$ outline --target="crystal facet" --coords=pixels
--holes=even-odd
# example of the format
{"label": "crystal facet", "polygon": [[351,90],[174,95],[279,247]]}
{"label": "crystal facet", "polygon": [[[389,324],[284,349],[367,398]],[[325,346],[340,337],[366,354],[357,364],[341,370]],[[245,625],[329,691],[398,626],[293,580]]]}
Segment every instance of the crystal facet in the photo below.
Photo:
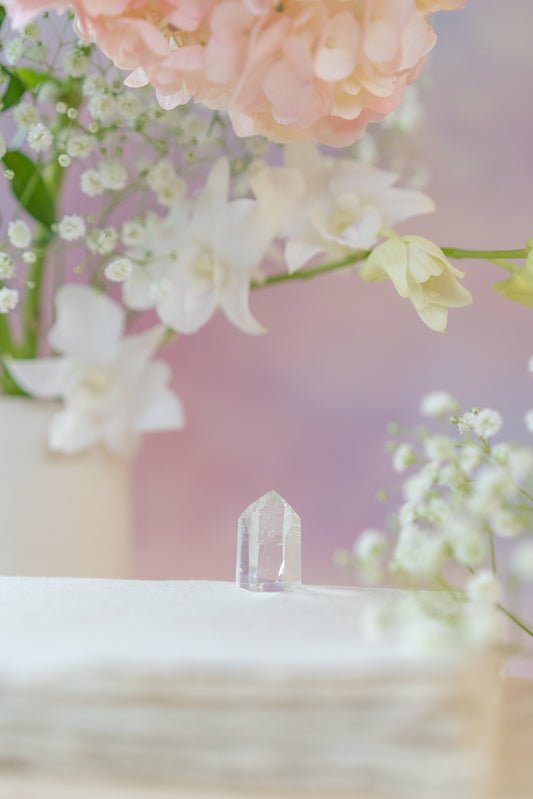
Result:
{"label": "crystal facet", "polygon": [[236,581],[237,585],[251,591],[264,591],[279,592],[296,588],[301,584],[301,519],[285,500],[276,491],[271,491],[250,505],[242,514],[238,523],[238,540]]}

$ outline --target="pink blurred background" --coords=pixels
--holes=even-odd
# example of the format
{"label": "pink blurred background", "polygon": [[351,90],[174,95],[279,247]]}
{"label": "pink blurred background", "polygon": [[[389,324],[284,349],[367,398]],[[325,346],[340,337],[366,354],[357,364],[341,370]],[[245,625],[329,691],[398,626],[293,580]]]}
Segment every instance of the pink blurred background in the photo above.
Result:
{"label": "pink blurred background", "polygon": [[[168,355],[175,372],[174,386],[186,405],[188,423],[185,432],[147,437],[135,464],[136,574],[148,578],[233,578],[237,518],[246,505],[273,487],[301,514],[303,527],[303,577],[307,583],[345,583],[349,577],[332,563],[333,549],[350,546],[360,529],[383,524],[385,510],[375,499],[376,491],[395,481],[384,448],[387,424],[393,419],[407,426],[416,422],[419,399],[428,390],[443,388],[454,392],[467,409],[476,403],[501,410],[505,423],[502,436],[525,440],[524,412],[533,406],[533,382],[527,371],[527,360],[533,352],[533,310],[507,302],[492,290],[492,283],[505,277],[504,271],[481,262],[467,261],[465,283],[475,297],[473,307],[450,311],[447,334],[433,333],[424,326],[408,302],[397,297],[391,284],[364,284],[356,275],[330,275],[310,282],[265,289],[252,296],[253,311],[270,332],[261,338],[246,337],[219,316],[198,334],[180,338]],[[444,12],[432,17],[439,39],[427,68],[426,118],[416,142],[431,178],[425,189],[437,203],[437,214],[404,224],[404,231],[420,233],[445,246],[517,248],[533,235],[532,190],[533,3],[529,0],[469,0],[464,11]]]}

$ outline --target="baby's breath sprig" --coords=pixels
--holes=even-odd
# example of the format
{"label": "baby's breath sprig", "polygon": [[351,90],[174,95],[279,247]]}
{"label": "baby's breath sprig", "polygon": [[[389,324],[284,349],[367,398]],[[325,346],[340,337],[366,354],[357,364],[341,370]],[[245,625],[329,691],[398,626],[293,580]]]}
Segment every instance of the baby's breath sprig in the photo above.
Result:
{"label": "baby's breath sprig", "polygon": [[[477,407],[465,412],[449,392],[439,391],[425,395],[419,407],[427,423],[409,434],[396,425],[390,428],[395,437],[387,443],[394,470],[404,477],[401,489],[402,502],[390,518],[388,532],[367,529],[359,535],[351,552],[344,550],[336,553],[336,562],[351,569],[366,582],[393,582],[406,588],[422,588],[448,592],[466,613],[472,603],[485,606],[488,612],[503,614],[529,636],[533,636],[533,625],[507,605],[504,588],[507,575],[516,590],[533,582],[533,447],[508,442],[494,443],[503,425],[501,415],[493,409]],[[447,421],[453,429],[428,430],[427,422],[437,422],[441,425]],[[491,637],[494,633],[494,626],[488,625],[485,630]]]}

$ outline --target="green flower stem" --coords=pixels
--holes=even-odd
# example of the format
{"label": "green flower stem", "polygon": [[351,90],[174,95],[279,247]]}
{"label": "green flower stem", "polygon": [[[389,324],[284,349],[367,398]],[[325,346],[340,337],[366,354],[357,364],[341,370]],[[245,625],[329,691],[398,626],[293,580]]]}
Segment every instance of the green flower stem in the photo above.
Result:
{"label": "green flower stem", "polygon": [[519,628],[532,637],[533,637],[533,630],[527,626],[524,622],[515,615],[499,603],[497,606],[499,610],[503,613],[519,627]]}
{"label": "green flower stem", "polygon": [[254,281],[250,284],[252,289],[257,289],[266,287],[274,284],[298,280],[306,280],[311,279],[321,274],[341,269],[366,259],[369,255],[371,251],[366,251],[362,252],[356,252],[342,259],[330,262],[311,268],[299,270],[293,273],[279,273],[268,276],[263,281]]}
{"label": "green flower stem", "polygon": [[475,250],[447,247],[442,247],[442,252],[448,257],[459,259],[481,259],[485,260],[516,259],[525,259],[527,256],[525,249],[497,250]]}
{"label": "green flower stem", "polygon": [[[342,259],[327,262],[318,266],[300,270],[293,273],[278,273],[268,276],[263,281],[254,281],[250,284],[252,289],[258,289],[280,283],[298,280],[307,280],[326,273],[342,269],[366,259],[372,251],[359,251],[351,254]],[[447,247],[442,247],[442,252],[448,257],[459,259],[480,259],[499,262],[503,259],[525,259],[527,255],[525,249],[503,250],[475,250]],[[515,271],[513,267],[504,263],[498,263],[501,267],[511,272]]]}
{"label": "green flower stem", "polygon": [[[38,354],[41,330],[42,312],[42,295],[43,281],[48,253],[48,246],[55,236],[46,227],[40,226],[36,239],[35,247],[36,261],[31,267],[28,278],[30,285],[27,290],[26,301],[24,305],[23,314],[25,337],[19,353],[23,358],[35,358]],[[56,189],[59,191],[59,184]]]}
{"label": "green flower stem", "polygon": [[[54,240],[56,234],[43,225],[38,227],[35,245],[36,261],[31,267],[28,278],[29,283],[23,315],[24,325],[24,341],[18,354],[25,358],[34,358],[38,356],[41,337],[41,329],[43,306],[42,300],[44,279],[49,253],[50,246]],[[57,207],[66,174],[66,170],[58,163],[56,153],[53,160],[43,171],[43,179],[47,185],[54,208],[54,218],[56,215]],[[61,96],[68,106],[78,109],[83,99],[78,81],[70,79],[63,86]],[[53,136],[57,135],[62,126],[59,121],[52,129]]]}

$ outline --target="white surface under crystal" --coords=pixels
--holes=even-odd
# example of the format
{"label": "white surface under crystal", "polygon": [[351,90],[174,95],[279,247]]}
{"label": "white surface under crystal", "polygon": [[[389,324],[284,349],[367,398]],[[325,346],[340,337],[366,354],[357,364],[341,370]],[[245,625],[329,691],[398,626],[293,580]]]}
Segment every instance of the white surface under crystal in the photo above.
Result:
{"label": "white surface under crystal", "polygon": [[236,583],[240,587],[252,591],[267,591],[278,592],[297,588],[301,583],[301,519],[286,501],[276,491],[271,491],[250,505],[241,515],[238,525],[238,537]]}

